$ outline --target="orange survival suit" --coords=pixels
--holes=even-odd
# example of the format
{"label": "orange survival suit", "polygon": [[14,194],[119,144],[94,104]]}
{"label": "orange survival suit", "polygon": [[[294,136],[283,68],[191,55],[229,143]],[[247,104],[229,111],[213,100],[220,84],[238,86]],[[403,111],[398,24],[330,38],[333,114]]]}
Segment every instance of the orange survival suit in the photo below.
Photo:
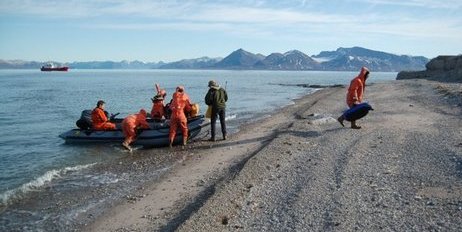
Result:
{"label": "orange survival suit", "polygon": [[158,99],[154,99],[156,100],[153,100],[153,104],[151,112],[151,118],[155,120],[156,121],[160,121],[165,114],[164,111],[164,104],[163,100]]}
{"label": "orange survival suit", "polygon": [[178,126],[181,128],[183,136],[183,144],[185,145],[188,137],[188,133],[187,120],[185,113],[185,111],[190,111],[191,105],[189,97],[184,91],[184,86],[178,86],[175,93],[173,94],[171,103],[170,108],[172,112],[170,123],[170,128],[169,137],[170,145],[172,144],[175,138]]}
{"label": "orange survival suit", "polygon": [[166,96],[167,93],[166,92],[164,89],[160,89],[160,87],[157,83],[155,86],[157,91],[157,95],[153,98],[152,99],[153,105],[151,111],[151,119],[152,117],[155,121],[159,121],[165,116],[164,105],[164,100]]}
{"label": "orange survival suit", "polygon": [[92,126],[93,130],[114,130],[116,129],[116,125],[113,123],[109,122],[109,121],[103,109],[96,107],[92,112],[91,116],[92,120]]}
{"label": "orange survival suit", "polygon": [[362,67],[360,72],[358,76],[353,79],[350,84],[347,95],[346,100],[347,105],[351,108],[355,103],[361,103],[363,99],[363,97],[365,90],[365,86],[366,76],[369,72],[369,71],[366,67]]}
{"label": "orange survival suit", "polygon": [[135,140],[136,134],[135,128],[140,127],[144,129],[148,129],[150,128],[146,120],[147,112],[143,109],[142,108],[138,114],[133,114],[126,117],[122,122],[122,129],[125,137],[125,141],[124,142],[129,145],[131,143]]}

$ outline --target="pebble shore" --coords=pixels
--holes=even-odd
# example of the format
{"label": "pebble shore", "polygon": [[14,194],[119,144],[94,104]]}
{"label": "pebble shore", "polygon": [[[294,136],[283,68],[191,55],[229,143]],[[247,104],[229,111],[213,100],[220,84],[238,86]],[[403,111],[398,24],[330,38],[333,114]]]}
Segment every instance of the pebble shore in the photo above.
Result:
{"label": "pebble shore", "polygon": [[375,110],[359,121],[360,130],[344,128],[335,120],[345,108],[344,100],[346,87],[326,88],[296,101],[295,105],[286,107],[270,117],[245,126],[242,130],[225,141],[212,142],[200,142],[190,145],[186,151],[179,148],[173,152],[183,159],[160,180],[145,187],[134,195],[142,198],[127,198],[127,202],[117,205],[99,217],[91,224],[80,229],[86,231],[303,231],[462,231],[462,85],[420,80],[405,80],[366,86],[366,98]]}

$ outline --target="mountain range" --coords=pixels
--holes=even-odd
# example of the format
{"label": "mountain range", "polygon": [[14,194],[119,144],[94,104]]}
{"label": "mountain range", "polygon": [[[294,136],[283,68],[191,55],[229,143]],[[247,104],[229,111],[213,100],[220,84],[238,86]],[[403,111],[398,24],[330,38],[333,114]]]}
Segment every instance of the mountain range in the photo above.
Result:
{"label": "mountain range", "polygon": [[[215,58],[203,57],[195,59],[186,59],[174,62],[167,63],[161,62],[123,61],[118,62],[110,61],[75,62],[69,63],[51,62],[55,64],[68,66],[72,69],[210,69],[241,70],[296,70],[300,71],[305,70],[342,71],[358,71],[363,65],[374,71],[390,71],[395,72],[404,71],[423,70],[429,59],[422,56],[397,55],[380,51],[376,51],[360,47],[354,47],[350,48],[339,48],[334,51],[323,51],[316,55],[309,56],[302,52],[297,50],[289,51],[285,53],[272,53],[267,56],[260,54],[256,54],[240,49],[233,52],[224,58]],[[0,69],[39,69],[44,63],[42,62],[13,60],[15,61],[0,60]]]}

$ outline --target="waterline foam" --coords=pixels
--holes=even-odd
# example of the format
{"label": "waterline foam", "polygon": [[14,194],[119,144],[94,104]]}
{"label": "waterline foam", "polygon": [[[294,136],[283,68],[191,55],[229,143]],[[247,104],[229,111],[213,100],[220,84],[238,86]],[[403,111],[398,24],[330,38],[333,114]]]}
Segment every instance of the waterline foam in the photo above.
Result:
{"label": "waterline foam", "polygon": [[54,169],[47,172],[41,176],[29,182],[24,184],[17,188],[9,190],[1,194],[0,195],[0,206],[6,206],[9,202],[13,200],[22,198],[28,192],[36,190],[41,187],[50,182],[54,179],[58,178],[66,174],[66,173],[73,172],[88,168],[96,164],[95,162],[91,164],[83,165],[79,165],[71,167],[67,167],[57,170]]}

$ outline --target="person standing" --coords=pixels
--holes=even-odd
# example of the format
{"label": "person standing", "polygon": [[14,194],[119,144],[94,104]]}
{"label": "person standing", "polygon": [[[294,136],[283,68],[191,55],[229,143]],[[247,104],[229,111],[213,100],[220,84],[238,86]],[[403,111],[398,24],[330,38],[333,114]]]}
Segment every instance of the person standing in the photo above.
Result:
{"label": "person standing", "polygon": [[144,109],[140,109],[139,113],[130,115],[125,118],[122,122],[122,130],[125,137],[125,139],[123,143],[122,144],[123,147],[130,151],[132,151],[132,149],[130,145],[136,138],[136,130],[137,128],[148,129],[150,128],[146,120],[147,114],[147,113]]}
{"label": "person standing", "polygon": [[188,134],[187,119],[185,113],[185,111],[189,112],[191,108],[191,105],[189,97],[185,92],[184,86],[178,86],[175,93],[173,94],[172,99],[170,106],[171,112],[170,126],[169,137],[169,144],[170,148],[172,147],[176,134],[177,129],[179,126],[182,132],[183,140],[183,146],[187,145]]}
{"label": "person standing", "polygon": [[151,99],[153,103],[153,105],[151,111],[151,118],[156,122],[161,122],[163,117],[165,116],[164,101],[165,98],[167,94],[165,90],[164,89],[160,89],[160,86],[157,84],[155,84],[156,90],[157,90],[157,94]]}
{"label": "person standing", "polygon": [[228,99],[227,93],[225,89],[221,88],[215,80],[209,80],[208,85],[209,89],[205,97],[205,102],[208,106],[212,108],[211,113],[212,111],[211,118],[211,137],[208,141],[216,141],[215,135],[216,127],[216,122],[218,116],[220,121],[223,138],[223,140],[227,140],[227,135],[225,119],[225,115],[226,103]]}
{"label": "person standing", "polygon": [[[369,71],[366,67],[362,67],[360,72],[358,76],[354,78],[351,82],[347,92],[346,101],[347,104],[350,109],[354,107],[362,102],[365,90],[365,83],[368,77],[370,72]],[[356,129],[361,129],[361,127],[357,125],[356,124],[356,120],[352,120],[351,123],[351,128]],[[344,121],[345,120],[344,114],[337,119],[342,126],[344,126],[343,120]]]}
{"label": "person standing", "polygon": [[91,114],[92,124],[92,129],[95,130],[113,130],[117,129],[115,124],[110,122],[104,110],[105,108],[105,102],[102,100],[98,100],[96,108],[94,108]]}

